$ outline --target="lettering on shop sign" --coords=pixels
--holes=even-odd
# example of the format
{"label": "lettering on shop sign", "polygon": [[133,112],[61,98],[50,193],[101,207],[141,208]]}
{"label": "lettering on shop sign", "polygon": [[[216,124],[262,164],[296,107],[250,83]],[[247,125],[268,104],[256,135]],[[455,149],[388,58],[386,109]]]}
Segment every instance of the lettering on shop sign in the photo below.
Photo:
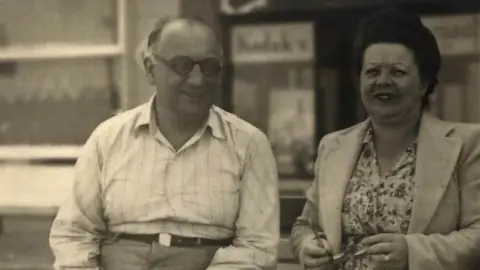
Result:
{"label": "lettering on shop sign", "polygon": [[314,57],[314,34],[313,25],[309,23],[301,23],[296,24],[259,25],[238,26],[233,29],[232,36],[232,58],[234,63],[278,62],[305,61],[313,61]]}
{"label": "lettering on shop sign", "polygon": [[227,14],[243,14],[252,12],[266,7],[268,3],[267,4],[267,0],[222,0],[220,3],[220,11]]}
{"label": "lettering on shop sign", "polygon": [[473,54],[478,53],[479,49],[477,45],[477,37],[478,26],[477,28],[478,15],[455,15],[451,16],[444,16],[426,17],[422,18],[422,22],[432,31],[437,40],[441,54],[446,55],[469,54]]}

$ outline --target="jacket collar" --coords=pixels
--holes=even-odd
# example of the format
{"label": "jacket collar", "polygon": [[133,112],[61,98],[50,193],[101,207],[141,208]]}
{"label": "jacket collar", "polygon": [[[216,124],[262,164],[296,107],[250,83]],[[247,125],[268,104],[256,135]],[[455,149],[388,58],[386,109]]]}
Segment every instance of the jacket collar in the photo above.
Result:
{"label": "jacket collar", "polygon": [[[154,112],[155,100],[156,96],[155,95],[150,98],[148,102],[140,106],[140,110],[139,115],[134,125],[134,129],[137,134],[143,128],[148,127],[150,134],[155,134],[157,128],[157,124],[154,116]],[[222,119],[218,112],[218,108],[216,106],[212,106],[209,111],[209,115],[206,123],[203,129],[208,128],[211,132],[213,136],[219,139],[226,139],[222,123]]]}

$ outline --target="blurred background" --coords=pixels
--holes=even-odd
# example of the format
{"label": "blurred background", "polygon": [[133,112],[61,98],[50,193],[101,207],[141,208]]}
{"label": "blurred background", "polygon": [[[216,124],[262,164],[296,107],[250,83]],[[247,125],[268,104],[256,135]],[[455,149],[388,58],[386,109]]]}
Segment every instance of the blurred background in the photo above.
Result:
{"label": "blurred background", "polygon": [[354,29],[363,17],[387,4],[398,3],[420,14],[424,22],[434,33],[440,46],[443,62],[438,90],[432,98],[432,112],[443,119],[464,122],[480,122],[480,1],[385,0],[132,0],[0,0],[0,269],[52,269],[53,257],[48,246],[49,226],[72,181],[72,171],[79,149],[96,126],[107,118],[145,102],[153,93],[133,58],[135,48],[159,17],[167,15],[185,15],[200,18],[213,27],[222,41],[227,62],[222,91],[216,102],[219,106],[240,116],[263,130],[269,136],[280,169],[281,221],[283,239],[280,248],[280,269],[300,269],[293,258],[286,239],[292,224],[304,204],[304,192],[313,179],[312,168],[319,139],[325,134],[359,122],[365,118],[350,71],[350,51]]}

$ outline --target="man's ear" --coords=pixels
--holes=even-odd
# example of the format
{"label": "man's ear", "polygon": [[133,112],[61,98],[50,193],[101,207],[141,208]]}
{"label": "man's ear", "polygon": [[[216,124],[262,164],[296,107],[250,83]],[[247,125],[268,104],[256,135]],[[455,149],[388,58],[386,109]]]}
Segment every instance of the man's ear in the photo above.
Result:
{"label": "man's ear", "polygon": [[150,58],[147,57],[144,61],[145,72],[147,77],[147,82],[152,85],[155,83],[154,77],[153,73],[154,65]]}

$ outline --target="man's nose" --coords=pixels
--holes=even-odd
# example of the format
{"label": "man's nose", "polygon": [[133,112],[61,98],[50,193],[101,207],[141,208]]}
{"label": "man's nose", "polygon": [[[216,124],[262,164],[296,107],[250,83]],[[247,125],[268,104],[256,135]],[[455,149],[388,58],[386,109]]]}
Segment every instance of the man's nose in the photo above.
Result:
{"label": "man's nose", "polygon": [[197,65],[195,65],[191,71],[188,76],[187,81],[189,84],[198,86],[202,85],[203,81],[203,74],[202,74],[199,66]]}

